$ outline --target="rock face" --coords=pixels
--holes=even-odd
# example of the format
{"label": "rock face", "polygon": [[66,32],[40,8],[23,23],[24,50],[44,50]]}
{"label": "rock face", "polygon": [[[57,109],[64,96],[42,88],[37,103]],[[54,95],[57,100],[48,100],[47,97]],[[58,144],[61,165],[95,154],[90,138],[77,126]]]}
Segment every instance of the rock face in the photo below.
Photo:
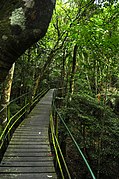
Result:
{"label": "rock face", "polygon": [[44,36],[47,30],[50,21],[52,16],[53,11],[55,4],[55,0],[11,0],[7,1],[5,0],[1,0],[0,5],[0,82],[2,82],[5,78],[7,74],[13,63],[20,56],[24,53],[24,51]]}

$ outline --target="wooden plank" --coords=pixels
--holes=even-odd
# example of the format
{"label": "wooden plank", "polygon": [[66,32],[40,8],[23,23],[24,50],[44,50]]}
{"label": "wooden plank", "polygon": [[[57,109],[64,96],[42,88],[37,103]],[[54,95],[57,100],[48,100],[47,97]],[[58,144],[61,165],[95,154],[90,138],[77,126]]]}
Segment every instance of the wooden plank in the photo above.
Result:
{"label": "wooden plank", "polygon": [[40,128],[41,125],[41,129],[43,127],[48,127],[46,126],[50,124],[49,123],[45,121],[41,122],[42,121],[38,122],[37,121],[35,122],[31,122],[33,123],[28,122],[23,124],[23,125],[18,128],[19,130],[20,128],[25,126],[27,128],[32,127],[36,127]]}
{"label": "wooden plank", "polygon": [[38,142],[30,141],[31,142],[27,141],[29,142],[23,141],[12,141],[11,140],[10,145],[16,145],[14,144],[19,145],[46,145],[44,144],[50,145],[49,141],[45,142],[47,141],[40,141]]}
{"label": "wooden plank", "polygon": [[19,162],[15,162],[11,161],[12,162],[2,162],[0,165],[0,166],[4,167],[2,166],[9,167],[17,167],[15,166],[20,167],[30,167],[34,166],[37,167],[35,166],[42,167],[40,166],[45,167],[49,166],[47,167],[51,166],[54,167],[53,162],[51,161],[46,161],[42,162],[44,161],[40,162],[41,161],[35,162],[37,161],[33,162],[22,162],[24,161]]}
{"label": "wooden plank", "polygon": [[33,141],[38,142],[48,142],[50,141],[46,138],[18,138],[20,139],[16,138],[14,138],[11,140],[11,144],[13,142],[17,143],[15,142],[35,142]]}
{"label": "wooden plank", "polygon": [[35,135],[33,134],[39,135],[39,132],[45,135],[45,134],[48,135],[48,130],[47,129],[43,129],[37,128],[35,130],[35,126],[33,129],[32,127],[30,131],[30,127],[29,129],[25,129],[19,130],[15,132],[15,135],[17,135],[17,132],[19,136],[20,134],[23,135],[23,134],[28,135]]}
{"label": "wooden plank", "polygon": [[11,141],[14,141],[12,140],[17,141],[19,140],[20,141],[47,141],[48,140],[49,142],[49,139],[44,136],[37,136],[39,135],[34,136],[30,136],[26,135],[27,136],[17,136],[13,137]]}
{"label": "wooden plank", "polygon": [[20,152],[24,153],[28,152],[26,153],[33,152],[35,153],[36,151],[36,153],[41,152],[39,153],[44,152],[50,152],[51,151],[50,148],[40,148],[42,149],[36,148],[27,148],[27,151],[25,147],[25,149],[23,148],[9,148],[8,152],[9,151],[11,153],[19,153],[17,152],[21,153]]}
{"label": "wooden plank", "polygon": [[12,137],[19,137],[24,136],[25,137],[30,136],[28,137],[32,136],[30,137],[34,136],[33,137],[35,136],[39,136],[39,135],[43,137],[49,134],[48,133],[47,131],[43,131],[39,130],[37,131],[32,132],[34,133],[27,132],[23,132],[21,133],[15,132],[15,135]]}
{"label": "wooden plank", "polygon": [[[46,128],[34,127],[25,127],[27,128],[22,128],[16,131],[17,132],[21,133],[24,132],[28,133],[26,132],[33,133],[41,131],[42,132],[43,131],[47,132],[48,130],[46,126]],[[34,130],[35,130],[35,131],[34,132]]]}
{"label": "wooden plank", "polygon": [[10,161],[15,162],[25,162],[23,163],[30,162],[36,162],[37,160],[37,162],[41,161],[39,162],[49,161],[53,161],[53,158],[51,157],[39,157],[31,156],[33,157],[28,157],[24,156],[26,157],[4,157],[2,162],[6,162],[7,161],[12,162]]}
{"label": "wooden plank", "polygon": [[7,157],[11,156],[12,157],[34,157],[32,156],[37,157],[49,157],[50,153],[51,152],[46,151],[48,152],[27,152],[27,151],[23,153],[19,152],[18,153],[16,152],[12,152],[12,153],[8,151],[7,153],[7,150],[4,156]]}
{"label": "wooden plank", "polygon": [[20,166],[22,167],[19,167],[15,166],[17,167],[12,166],[14,167],[10,166],[11,167],[7,166],[9,167],[3,166],[1,167],[0,168],[0,173],[46,173],[55,172],[54,167],[50,166],[39,166],[41,167],[37,166],[25,167]]}
{"label": "wooden plank", "polygon": [[44,128],[34,127],[28,127],[30,128],[25,128],[27,129],[23,128],[18,130],[14,133],[26,133],[27,135],[27,133],[31,134],[34,133],[38,133],[40,130],[40,132],[44,132],[48,133],[48,129],[46,128],[42,129]]}
{"label": "wooden plank", "polygon": [[42,139],[40,138],[45,139],[49,138],[46,136],[48,134],[41,134],[41,132],[39,132],[35,135],[27,135],[29,134],[23,135],[24,134],[19,135],[15,135],[12,137],[12,141],[14,139],[18,139],[16,140],[24,138],[25,139]]}
{"label": "wooden plank", "polygon": [[[30,132],[30,133],[41,130],[42,131],[46,131],[47,133],[49,125],[49,124],[45,126],[43,127],[45,128],[38,127],[38,125],[36,126],[32,126],[34,125],[30,126],[26,127],[27,128],[23,127],[18,129],[17,132],[20,132],[18,133],[23,132]],[[40,124],[41,127],[43,124]]]}
{"label": "wooden plank", "polygon": [[20,132],[15,132],[14,136],[19,136],[17,137],[22,136],[34,136],[38,135],[43,136],[44,135],[48,135],[48,132],[47,131],[43,131],[39,130],[37,131],[32,132],[34,133],[29,132],[25,133],[27,132],[18,133]]}
{"label": "wooden plank", "polygon": [[16,145],[9,145],[8,149],[9,147],[9,149],[13,148],[17,149],[15,148],[22,149],[20,148],[25,149],[51,149],[48,147],[50,146],[45,144],[43,145],[34,145],[36,146],[32,145],[20,145],[14,144]]}
{"label": "wooden plank", "polygon": [[20,173],[22,174],[7,174],[3,175],[5,174],[0,174],[0,179],[46,179],[50,178],[53,179],[57,179],[57,177],[55,173],[40,173],[36,174],[38,173],[31,174],[33,173],[27,174]]}
{"label": "wooden plank", "polygon": [[[49,121],[46,121],[46,118],[50,116],[49,115],[47,116],[42,117],[44,116],[39,117],[44,119],[44,121],[41,121],[37,119],[38,120],[35,119],[31,121],[26,121],[21,125],[23,126],[27,124],[27,125],[30,124],[28,125],[33,125],[37,124],[35,125],[39,124],[37,125],[44,124],[49,124]],[[20,127],[21,127],[21,126],[20,125]]]}

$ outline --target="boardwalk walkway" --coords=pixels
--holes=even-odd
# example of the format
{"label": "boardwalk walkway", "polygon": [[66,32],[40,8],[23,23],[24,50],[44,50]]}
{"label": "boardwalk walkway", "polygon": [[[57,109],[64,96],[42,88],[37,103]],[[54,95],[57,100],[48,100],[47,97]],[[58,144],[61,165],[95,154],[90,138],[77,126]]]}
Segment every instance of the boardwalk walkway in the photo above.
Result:
{"label": "boardwalk walkway", "polygon": [[42,99],[31,112],[28,116],[20,125],[16,130],[6,151],[2,161],[0,165],[0,179],[46,179],[51,178],[55,179],[57,178],[54,167],[53,163],[53,159],[51,153],[49,142],[48,132],[49,122],[49,118],[51,107],[53,92],[53,90],[50,90]]}

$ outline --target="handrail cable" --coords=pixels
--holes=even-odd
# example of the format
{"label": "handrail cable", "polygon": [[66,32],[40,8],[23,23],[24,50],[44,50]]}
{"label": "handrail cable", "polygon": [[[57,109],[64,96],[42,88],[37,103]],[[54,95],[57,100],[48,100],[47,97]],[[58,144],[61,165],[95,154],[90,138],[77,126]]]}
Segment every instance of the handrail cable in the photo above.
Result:
{"label": "handrail cable", "polygon": [[57,161],[59,166],[62,177],[63,177],[63,172],[61,166],[62,165],[58,163],[60,162],[59,159],[59,158],[56,152],[57,150],[56,145],[56,143],[59,150],[62,160],[64,164],[64,166],[66,170],[67,174],[69,178],[70,179],[71,179],[71,175],[70,174],[65,160],[62,152],[57,138],[55,132],[53,121],[53,117],[51,113],[50,119],[51,131],[53,141],[54,139],[53,145],[55,146],[55,150],[56,156],[58,160],[58,161]]}
{"label": "handrail cable", "polygon": [[55,104],[54,106],[53,104],[54,109],[56,112],[58,116],[62,122],[69,134],[74,143],[81,155],[90,173],[93,179],[97,179],[96,178],[91,168],[88,163],[88,162],[85,157],[80,148],[72,134],[68,127],[61,116],[56,108]]}
{"label": "handrail cable", "polygon": [[62,158],[64,165],[68,175],[69,179],[71,179],[71,177],[66,163],[63,155],[58,141],[57,137],[54,135],[58,148]]}
{"label": "handrail cable", "polygon": [[[0,146],[0,150],[1,149],[4,143],[4,141],[5,140],[12,129],[13,127],[16,123],[25,113],[25,111],[16,119],[18,120],[14,120],[16,121],[12,124],[4,138],[4,139],[2,142]],[[0,138],[0,140],[1,140],[1,139]]]}
{"label": "handrail cable", "polygon": [[31,93],[31,91],[29,92],[24,94],[12,100],[0,110],[0,113],[8,106],[13,102],[14,102],[19,99],[25,96],[30,93]]}
{"label": "handrail cable", "polygon": [[56,156],[59,167],[61,173],[62,179],[65,179],[64,176],[61,165],[58,154],[57,148],[55,142],[54,136],[53,133],[54,135],[54,130],[53,123],[52,116],[50,116],[50,120],[51,132],[53,144],[55,151]]}
{"label": "handrail cable", "polygon": [[[54,139],[56,140],[54,142],[56,141],[55,147],[57,143],[57,147],[58,147],[62,160],[64,164],[67,174],[68,175],[69,179],[71,179],[71,176],[69,172],[68,168],[62,152],[58,140],[55,134],[55,130],[54,130],[53,118],[51,114],[50,121],[51,123],[50,124],[51,124],[51,128],[52,130],[51,129],[52,137]],[[62,170],[60,169],[62,174]],[[56,150],[58,149],[56,148]],[[57,157],[57,155],[56,156]],[[62,165],[60,164],[60,165]],[[54,144],[54,143],[53,144]],[[56,151],[55,152],[56,152]],[[58,158],[59,158],[59,157]],[[59,159],[58,159],[59,160]],[[59,162],[59,161],[58,162]]]}
{"label": "handrail cable", "polygon": [[0,139],[1,141],[6,131],[9,126],[10,123],[14,117],[15,117],[24,109],[30,104],[28,102],[24,107],[19,110],[14,116],[12,116],[6,125],[0,137]]}

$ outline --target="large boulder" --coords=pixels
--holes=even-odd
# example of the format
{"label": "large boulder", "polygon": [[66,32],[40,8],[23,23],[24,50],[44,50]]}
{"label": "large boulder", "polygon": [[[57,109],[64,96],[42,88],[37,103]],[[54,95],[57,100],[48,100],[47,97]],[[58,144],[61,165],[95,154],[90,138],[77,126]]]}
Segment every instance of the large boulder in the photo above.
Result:
{"label": "large boulder", "polygon": [[36,42],[44,36],[47,30],[50,21],[52,16],[54,5],[55,7],[55,0],[11,0],[5,1],[7,0],[1,0],[0,5],[0,82],[2,82],[5,78],[7,74],[13,63],[14,62],[18,59],[18,57],[22,55],[26,49],[27,49]]}

